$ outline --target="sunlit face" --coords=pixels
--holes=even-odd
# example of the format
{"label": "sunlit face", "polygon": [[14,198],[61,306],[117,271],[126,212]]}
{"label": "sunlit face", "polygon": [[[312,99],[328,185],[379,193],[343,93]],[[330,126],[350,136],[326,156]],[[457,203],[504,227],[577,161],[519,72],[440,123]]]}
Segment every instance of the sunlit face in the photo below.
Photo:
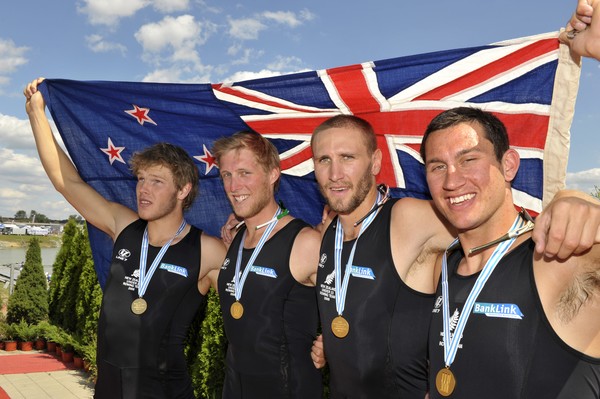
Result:
{"label": "sunlit face", "polygon": [[516,152],[510,149],[499,163],[495,156],[493,145],[483,134],[483,129],[477,124],[462,123],[452,127],[434,132],[428,138],[426,148],[426,172],[428,185],[436,207],[459,231],[471,230],[485,223],[499,220],[501,211],[513,206],[505,204],[510,192],[510,183],[518,167],[518,155],[514,166]]}
{"label": "sunlit face", "polygon": [[154,165],[142,170],[138,170],[136,190],[138,211],[140,218],[149,221],[157,220],[174,212],[181,203],[178,203],[178,198],[183,199],[187,194],[184,189],[180,190],[176,188],[172,172],[168,168],[161,165]]}
{"label": "sunlit face", "polygon": [[359,130],[352,128],[331,128],[318,133],[312,146],[315,174],[320,190],[331,209],[341,215],[350,214],[362,204],[370,191],[375,189],[375,176],[379,171],[381,160],[379,149],[373,155],[368,154],[363,135]]}
{"label": "sunlit face", "polygon": [[259,164],[253,152],[245,148],[240,150],[234,150],[224,153],[221,157],[219,163],[219,168],[225,191],[236,215],[241,218],[247,219],[255,216],[261,211],[273,200],[274,190],[274,184],[279,175],[279,171],[275,169],[269,172],[265,171],[263,167]]}

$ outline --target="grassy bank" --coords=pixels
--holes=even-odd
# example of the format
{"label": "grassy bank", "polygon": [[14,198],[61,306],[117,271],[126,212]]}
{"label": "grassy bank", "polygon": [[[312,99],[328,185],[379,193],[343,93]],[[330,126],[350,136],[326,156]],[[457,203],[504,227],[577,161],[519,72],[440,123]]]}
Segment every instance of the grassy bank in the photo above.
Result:
{"label": "grassy bank", "polygon": [[[34,236],[22,235],[0,235],[0,248],[26,248],[29,242]],[[61,243],[61,235],[50,235],[46,236],[35,236],[39,239],[41,248],[51,248],[60,247]]]}

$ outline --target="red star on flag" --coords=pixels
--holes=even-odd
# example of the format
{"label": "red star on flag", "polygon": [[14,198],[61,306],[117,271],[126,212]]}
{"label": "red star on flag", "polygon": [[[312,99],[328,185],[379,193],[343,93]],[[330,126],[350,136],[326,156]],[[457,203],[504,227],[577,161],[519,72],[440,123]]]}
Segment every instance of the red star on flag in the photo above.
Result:
{"label": "red star on flag", "polygon": [[204,154],[202,155],[192,157],[194,158],[201,162],[205,164],[205,175],[206,175],[211,171],[213,167],[217,167],[215,160],[215,159],[203,143],[203,148]]}
{"label": "red star on flag", "polygon": [[142,125],[146,122],[156,125],[157,125],[148,115],[151,109],[147,108],[143,108],[136,106],[138,105],[133,104],[133,109],[123,111],[137,119],[138,123]]}
{"label": "red star on flag", "polygon": [[125,162],[121,155],[121,152],[126,148],[124,147],[118,147],[114,145],[110,137],[108,139],[108,147],[106,148],[101,148],[101,151],[108,155],[109,157],[110,164],[112,165],[115,160],[116,160],[125,164]]}

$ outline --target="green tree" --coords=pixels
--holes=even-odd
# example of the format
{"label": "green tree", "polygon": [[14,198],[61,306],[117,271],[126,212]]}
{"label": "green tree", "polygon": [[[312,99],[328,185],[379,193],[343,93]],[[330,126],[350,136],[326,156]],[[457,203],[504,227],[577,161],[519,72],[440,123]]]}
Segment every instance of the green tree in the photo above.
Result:
{"label": "green tree", "polygon": [[53,267],[53,272],[49,292],[49,317],[52,324],[58,325],[62,325],[61,302],[62,294],[60,290],[61,283],[68,259],[71,255],[72,249],[72,243],[78,229],[74,219],[70,219],[64,226],[62,238],[62,245],[56,257]]}
{"label": "green tree", "polygon": [[59,325],[69,333],[74,333],[77,329],[77,324],[78,320],[76,310],[76,304],[79,287],[79,280],[83,267],[87,259],[86,247],[89,247],[87,236],[82,230],[78,229],[73,237],[64,267],[61,279],[58,285],[58,307],[61,316]]}
{"label": "green tree", "polygon": [[206,398],[221,398],[224,378],[224,361],[227,345],[227,341],[224,332],[223,324],[218,296],[214,289],[211,288],[207,296],[207,303],[206,314],[201,329],[201,335],[202,342],[200,351],[190,366],[190,374],[192,375],[193,385],[196,393],[199,397]]}
{"label": "green tree", "polygon": [[25,262],[16,283],[13,295],[11,295],[8,302],[7,319],[8,323],[18,323],[23,319],[29,324],[36,324],[40,321],[47,318],[48,312],[47,282],[42,265],[41,251],[38,238],[34,237],[29,242]]}
{"label": "green tree", "polygon": [[46,215],[41,213],[37,213],[36,215],[35,222],[38,223],[49,223],[50,221],[50,220]]}
{"label": "green tree", "polygon": [[20,210],[18,211],[17,211],[14,217],[14,218],[18,220],[22,220],[27,219],[27,214],[25,210]]}
{"label": "green tree", "polygon": [[592,191],[591,195],[597,197],[599,200],[600,198],[600,187],[598,186],[594,186],[594,190]]}
{"label": "green tree", "polygon": [[84,342],[91,342],[96,339],[98,317],[102,298],[102,291],[97,278],[86,228],[82,233],[84,243],[82,259],[83,265],[79,279],[79,289],[77,290],[76,303],[77,327],[75,334],[82,337]]}

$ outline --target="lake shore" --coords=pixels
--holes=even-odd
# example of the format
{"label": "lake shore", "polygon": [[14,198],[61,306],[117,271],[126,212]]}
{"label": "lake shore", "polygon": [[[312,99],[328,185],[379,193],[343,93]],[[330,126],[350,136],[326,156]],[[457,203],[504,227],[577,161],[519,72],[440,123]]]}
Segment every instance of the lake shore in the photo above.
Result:
{"label": "lake shore", "polygon": [[36,237],[39,239],[41,248],[59,248],[62,244],[62,236],[60,235],[39,236],[17,235],[0,235],[0,249],[17,248],[27,248],[30,240],[34,237]]}

